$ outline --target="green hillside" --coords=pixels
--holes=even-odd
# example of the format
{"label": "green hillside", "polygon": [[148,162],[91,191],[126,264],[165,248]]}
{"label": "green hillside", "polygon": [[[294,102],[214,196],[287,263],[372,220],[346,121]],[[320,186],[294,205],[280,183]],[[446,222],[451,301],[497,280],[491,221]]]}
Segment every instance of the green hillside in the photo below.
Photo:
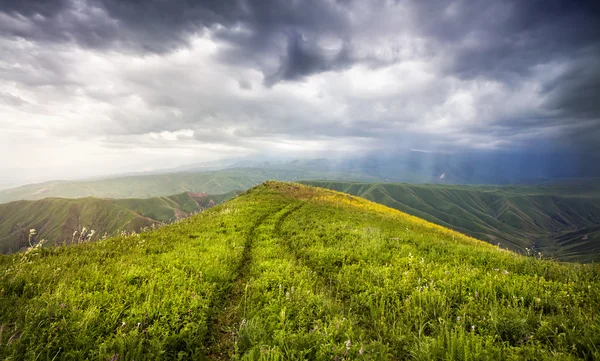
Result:
{"label": "green hillside", "polygon": [[249,168],[234,168],[216,171],[196,172],[186,172],[163,174],[120,177],[79,181],[55,181],[37,184],[32,184],[6,190],[0,190],[0,203],[4,203],[18,200],[33,200],[51,197],[76,198],[84,197],[111,198],[145,198],[170,195],[186,192],[202,192],[212,194],[223,194],[231,191],[248,189],[267,180],[273,180],[294,181],[304,179],[352,180],[361,181],[378,181],[378,178],[365,175],[314,171],[303,169],[271,169]]}
{"label": "green hillside", "polygon": [[396,183],[367,183],[311,181],[306,183],[355,195],[377,202],[486,241],[525,253],[527,248],[534,253],[541,252],[546,257],[553,257],[569,261],[600,262],[600,246],[598,229],[600,229],[600,188],[597,184],[554,186],[461,186],[439,185],[415,185]]}
{"label": "green hillside", "polygon": [[165,197],[159,197],[144,199],[100,199],[91,197],[75,199],[50,198],[34,201],[18,201],[0,205],[0,253],[14,252],[29,245],[29,233],[30,229],[38,230],[32,242],[46,239],[51,245],[64,242],[71,243],[74,237],[73,233],[84,228],[96,230],[95,239],[99,239],[105,235],[114,235],[119,232],[126,232],[137,231],[145,227],[151,227],[156,224],[167,223],[232,198],[236,195],[236,191],[220,195],[214,195],[186,193]]}
{"label": "green hillside", "polygon": [[174,359],[253,360],[600,360],[600,268],[596,265],[567,264],[521,256],[389,208],[353,196],[297,184],[267,182],[222,205],[155,231],[66,247],[39,248],[0,258],[0,358],[7,360],[170,360]]}

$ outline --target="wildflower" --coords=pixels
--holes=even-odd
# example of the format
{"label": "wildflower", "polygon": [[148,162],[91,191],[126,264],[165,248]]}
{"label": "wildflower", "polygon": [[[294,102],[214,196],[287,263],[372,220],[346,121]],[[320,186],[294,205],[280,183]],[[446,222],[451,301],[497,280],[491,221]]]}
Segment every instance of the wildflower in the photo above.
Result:
{"label": "wildflower", "polygon": [[349,338],[345,343],[346,349],[349,350],[351,346],[351,342]]}
{"label": "wildflower", "polygon": [[30,229],[29,233],[28,242],[30,247],[33,247],[32,243],[32,239],[36,234],[37,233],[35,229]]}
{"label": "wildflower", "polygon": [[478,291],[475,291],[475,299],[478,299],[479,295]]}
{"label": "wildflower", "polygon": [[472,332],[473,331],[475,331],[475,327],[473,324],[471,327]]}
{"label": "wildflower", "polygon": [[125,327],[126,325],[126,323],[124,322],[122,322],[122,326],[120,327]]}
{"label": "wildflower", "polygon": [[137,324],[137,328],[139,328],[141,324],[139,321]]}
{"label": "wildflower", "polygon": [[500,270],[497,268],[492,269],[497,272]]}
{"label": "wildflower", "polygon": [[359,351],[359,354],[362,355],[364,354],[364,349],[361,347]]}
{"label": "wildflower", "polygon": [[457,321],[460,322],[461,321],[461,317],[459,316],[457,316]]}
{"label": "wildflower", "polygon": [[504,274],[507,275],[510,273],[506,270],[504,270]]}
{"label": "wildflower", "polygon": [[246,319],[243,319],[241,323],[241,327],[244,327],[246,324]]}

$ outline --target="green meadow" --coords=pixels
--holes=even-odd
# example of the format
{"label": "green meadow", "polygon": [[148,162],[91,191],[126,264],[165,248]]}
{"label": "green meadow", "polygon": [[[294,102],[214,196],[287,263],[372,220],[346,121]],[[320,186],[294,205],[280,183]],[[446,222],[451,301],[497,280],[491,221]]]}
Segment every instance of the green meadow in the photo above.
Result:
{"label": "green meadow", "polygon": [[572,264],[523,256],[390,208],[346,194],[294,183],[266,182],[229,201],[157,230],[70,246],[36,247],[17,254],[0,256],[0,358],[8,360],[488,360],[600,360],[600,266],[593,264]]}

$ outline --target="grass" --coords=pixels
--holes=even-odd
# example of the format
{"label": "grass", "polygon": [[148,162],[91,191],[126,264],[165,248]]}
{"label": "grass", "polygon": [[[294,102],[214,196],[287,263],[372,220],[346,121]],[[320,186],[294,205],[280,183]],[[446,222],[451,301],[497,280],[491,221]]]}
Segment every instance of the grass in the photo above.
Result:
{"label": "grass", "polygon": [[398,211],[356,197],[297,184],[267,182],[226,203],[156,231],[67,247],[43,248],[0,258],[0,357],[9,360],[95,359],[102,360],[181,359],[243,360],[551,360],[600,359],[600,268],[595,265],[567,264],[521,256]]}
{"label": "grass", "polygon": [[397,183],[367,183],[324,181],[308,181],[307,184],[323,187],[359,196],[377,202],[486,241],[524,253],[529,249],[536,253],[541,252],[546,257],[551,257],[566,261],[587,262],[600,262],[600,244],[596,242],[600,221],[600,186],[593,184],[574,186],[465,186],[443,185],[416,185]]}

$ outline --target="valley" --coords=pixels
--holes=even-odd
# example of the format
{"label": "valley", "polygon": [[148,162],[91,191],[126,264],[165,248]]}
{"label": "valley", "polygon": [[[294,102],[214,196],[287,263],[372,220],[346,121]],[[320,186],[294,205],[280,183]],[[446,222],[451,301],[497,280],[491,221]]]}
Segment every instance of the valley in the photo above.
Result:
{"label": "valley", "polygon": [[[78,238],[73,232],[81,232],[84,227],[89,231],[95,230],[92,240],[96,240],[124,232],[137,232],[144,228],[156,227],[190,215],[232,198],[239,192],[233,191],[228,193],[216,195],[188,192],[170,196],[141,199],[102,199],[91,197],[74,199],[56,198],[49,198],[33,201],[16,201],[0,205],[0,253],[10,253],[29,247],[30,241],[36,243],[43,239],[47,241],[46,245],[67,244],[75,242]],[[30,239],[30,229],[36,229],[36,234]]]}

